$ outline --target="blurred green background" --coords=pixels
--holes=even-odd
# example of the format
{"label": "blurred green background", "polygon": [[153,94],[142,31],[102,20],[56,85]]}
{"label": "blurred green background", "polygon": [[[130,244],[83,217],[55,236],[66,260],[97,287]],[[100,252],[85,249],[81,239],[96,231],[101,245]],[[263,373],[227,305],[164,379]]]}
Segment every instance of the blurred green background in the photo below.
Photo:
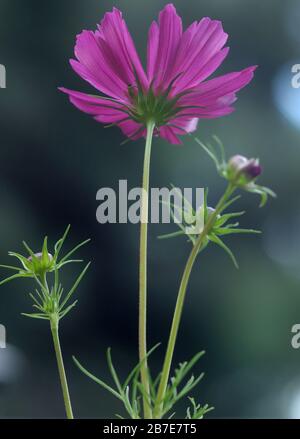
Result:
{"label": "blurred green background", "polygon": [[[56,88],[61,85],[84,91],[92,89],[71,70],[67,60],[72,57],[75,35],[83,29],[94,29],[106,11],[116,6],[122,10],[144,61],[148,27],[166,2],[162,1],[121,0],[117,1],[100,0],[39,2],[33,1],[1,0],[0,31],[0,62],[7,68],[7,89],[0,89],[0,122],[1,144],[0,177],[0,263],[11,263],[7,250],[22,251],[21,241],[25,238],[37,252],[43,237],[47,233],[52,244],[61,236],[67,224],[72,223],[68,246],[88,237],[93,241],[79,253],[87,260],[92,260],[92,266],[77,294],[80,304],[61,324],[61,336],[75,414],[79,417],[109,417],[122,410],[117,401],[81,374],[72,363],[71,354],[75,355],[95,374],[109,380],[105,360],[105,349],[112,345],[115,362],[122,376],[126,375],[137,359],[138,257],[138,225],[101,225],[96,222],[96,192],[101,187],[118,187],[118,179],[127,179],[131,187],[140,186],[143,152],[143,141],[119,145],[125,139],[117,128],[108,130],[74,108]],[[207,352],[196,371],[206,371],[205,378],[195,393],[196,400],[214,405],[216,409],[208,417],[300,417],[300,351],[291,348],[291,327],[300,320],[300,202],[298,193],[300,180],[300,89],[291,88],[291,66],[300,62],[300,3],[296,0],[225,0],[178,1],[174,0],[186,26],[206,15],[221,20],[229,36],[230,53],[220,72],[238,70],[253,64],[259,65],[254,81],[240,93],[234,114],[223,119],[200,121],[197,135],[206,142],[216,133],[223,141],[228,155],[237,153],[260,158],[265,168],[261,183],[273,188],[279,196],[263,209],[258,208],[258,198],[245,193],[236,208],[248,210],[241,222],[242,226],[263,229],[262,236],[236,236],[226,240],[238,257],[240,269],[236,270],[224,252],[215,247],[209,247],[199,259],[192,275],[174,362],[190,358],[195,352],[203,349]],[[31,303],[28,297],[32,284],[25,280],[4,285],[0,291],[0,322],[7,327],[8,348],[0,350],[0,418],[65,417],[48,323],[24,318],[19,313],[30,311]],[[160,367],[180,278],[189,250],[186,240],[158,241],[156,235],[173,230],[173,226],[153,225],[150,229],[149,260],[149,347],[162,340],[163,346],[153,355],[151,363],[155,372]],[[172,184],[181,187],[210,187],[210,204],[215,203],[224,187],[212,164],[190,136],[184,139],[184,146],[176,147],[156,138],[153,150],[151,185],[156,188]],[[79,266],[65,268],[64,280],[67,285],[77,273]]]}

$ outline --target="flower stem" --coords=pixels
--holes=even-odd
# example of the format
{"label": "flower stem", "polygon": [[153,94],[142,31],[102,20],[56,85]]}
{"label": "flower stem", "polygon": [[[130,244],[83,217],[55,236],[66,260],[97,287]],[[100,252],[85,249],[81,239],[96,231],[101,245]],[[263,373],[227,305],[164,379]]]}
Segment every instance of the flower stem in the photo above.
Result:
{"label": "flower stem", "polygon": [[150,399],[150,390],[147,360],[147,343],[146,334],[147,312],[147,242],[148,220],[148,199],[150,166],[151,150],[153,134],[155,126],[154,122],[150,121],[147,125],[147,134],[144,158],[143,175],[141,202],[141,215],[140,238],[139,274],[139,357],[141,364],[141,380],[144,391],[143,397],[144,419],[152,419],[152,412],[149,399]]}
{"label": "flower stem", "polygon": [[60,344],[58,327],[59,325],[59,320],[57,315],[53,315],[50,319],[50,323],[54,346],[57,362],[59,373],[62,390],[64,402],[66,413],[68,419],[74,419],[71,403],[68,386],[64,365]]}
{"label": "flower stem", "polygon": [[177,336],[180,323],[189,280],[193,266],[200,251],[204,240],[210,231],[218,214],[221,212],[226,202],[235,189],[231,184],[229,184],[224,194],[219,201],[213,214],[209,218],[203,230],[192,249],[186,264],[181,281],[176,303],[166,352],[159,386],[154,411],[154,419],[160,419],[163,415],[163,404],[169,379],[169,377]]}

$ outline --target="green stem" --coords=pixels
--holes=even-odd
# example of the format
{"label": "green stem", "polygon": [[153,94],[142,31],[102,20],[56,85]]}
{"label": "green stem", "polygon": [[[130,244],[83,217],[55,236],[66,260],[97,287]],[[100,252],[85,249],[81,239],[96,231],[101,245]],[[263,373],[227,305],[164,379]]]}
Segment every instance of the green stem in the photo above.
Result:
{"label": "green stem", "polygon": [[147,321],[147,242],[148,220],[148,203],[150,164],[152,139],[155,125],[151,120],[147,125],[147,134],[144,158],[143,175],[141,202],[141,215],[140,238],[139,276],[139,357],[141,364],[141,380],[144,391],[143,397],[144,419],[152,419],[152,412],[150,404],[150,389],[148,372],[147,357],[146,323]]}
{"label": "green stem", "polygon": [[204,240],[210,231],[218,214],[222,211],[224,205],[235,189],[231,184],[229,184],[224,194],[219,201],[213,214],[209,218],[203,230],[192,249],[186,264],[181,281],[174,313],[165,357],[159,386],[154,411],[154,418],[159,420],[162,416],[163,408],[163,402],[165,397],[174,351],[176,341],[179,327],[182,315],[183,307],[190,276],[193,266],[200,251]]}
{"label": "green stem", "polygon": [[66,375],[64,365],[60,344],[58,327],[59,325],[59,320],[57,315],[53,315],[50,320],[51,331],[53,339],[54,346],[57,362],[59,373],[62,390],[65,408],[68,419],[74,419],[71,403]]}

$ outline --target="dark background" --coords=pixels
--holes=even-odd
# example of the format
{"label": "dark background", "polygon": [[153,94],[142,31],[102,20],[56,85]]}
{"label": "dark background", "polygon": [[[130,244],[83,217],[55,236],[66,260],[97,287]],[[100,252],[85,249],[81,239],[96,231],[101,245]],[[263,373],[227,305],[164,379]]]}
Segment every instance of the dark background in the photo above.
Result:
{"label": "dark background", "polygon": [[[61,324],[61,336],[75,414],[79,417],[112,417],[113,412],[123,413],[117,401],[80,373],[71,361],[73,353],[97,375],[109,380],[105,360],[105,349],[112,345],[116,366],[124,377],[137,360],[138,225],[101,225],[96,222],[96,192],[101,187],[117,187],[119,179],[127,179],[131,188],[140,185],[144,147],[142,141],[120,145],[124,138],[118,128],[106,129],[75,109],[57,89],[60,85],[88,92],[90,87],[71,70],[67,60],[73,56],[74,36],[83,29],[94,29],[104,14],[114,6],[121,8],[141,54],[145,54],[148,27],[166,2],[133,0],[119,1],[78,0],[49,2],[0,0],[0,62],[7,68],[7,89],[0,89],[0,122],[1,144],[0,175],[0,263],[13,263],[7,255],[8,249],[23,252],[21,243],[24,238],[38,251],[44,235],[48,235],[52,245],[62,234],[68,223],[73,224],[67,247],[89,237],[93,240],[79,255],[93,263],[78,291],[79,305]],[[291,66],[300,62],[300,5],[298,0],[203,0],[198,2],[186,0],[174,2],[186,25],[207,15],[221,20],[230,36],[231,51],[220,72],[238,70],[253,64],[259,65],[254,81],[240,93],[235,114],[218,120],[200,121],[197,135],[206,142],[215,133],[223,140],[228,154],[240,153],[260,158],[265,170],[261,182],[277,191],[278,199],[259,210],[257,197],[245,193],[237,208],[248,210],[241,222],[243,226],[263,229],[263,236],[235,236],[227,240],[238,257],[240,269],[236,270],[224,252],[215,247],[208,248],[195,266],[191,280],[175,357],[176,362],[189,358],[199,349],[208,351],[196,371],[206,371],[205,378],[195,393],[197,400],[214,405],[216,409],[209,417],[300,417],[300,352],[291,348],[291,327],[300,321],[300,227],[299,177],[300,141],[300,90],[291,88]],[[55,361],[47,322],[26,319],[19,314],[30,310],[31,281],[21,280],[0,287],[0,322],[7,327],[8,348],[0,350],[0,417],[63,417],[64,413]],[[174,230],[172,226],[150,226],[149,260],[149,347],[162,340],[163,346],[152,356],[151,365],[155,372],[160,367],[180,278],[189,250],[186,240],[157,241],[158,234]],[[151,186],[162,187],[172,183],[180,187],[210,187],[210,204],[215,203],[224,187],[212,164],[190,136],[182,147],[172,146],[161,140],[155,139],[152,159]],[[67,286],[81,268],[75,266],[64,269],[64,281]]]}

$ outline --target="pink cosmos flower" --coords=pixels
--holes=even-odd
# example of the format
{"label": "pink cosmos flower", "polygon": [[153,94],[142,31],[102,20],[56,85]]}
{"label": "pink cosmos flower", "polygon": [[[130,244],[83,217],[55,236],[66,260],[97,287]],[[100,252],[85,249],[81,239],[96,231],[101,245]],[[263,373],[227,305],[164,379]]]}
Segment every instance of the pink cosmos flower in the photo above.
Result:
{"label": "pink cosmos flower", "polygon": [[86,30],[77,36],[75,51],[76,60],[70,59],[71,66],[77,74],[106,96],[97,96],[63,88],[59,89],[68,94],[71,102],[80,110],[93,116],[97,122],[118,125],[125,135],[134,140],[146,135],[146,126],[149,121],[155,122],[155,134],[174,144],[182,143],[178,136],[195,130],[199,119],[215,118],[227,115],[234,111],[232,104],[236,101],[236,93],[251,81],[256,66],[249,67],[241,71],[229,73],[210,80],[206,80],[222,63],[228,54],[229,48],[225,46],[228,36],[223,30],[221,22],[205,17],[199,22],[194,22],[183,32],[181,19],[172,4],[168,4],[160,13],[158,23],[154,21],[151,26],[149,32],[147,55],[147,71],[144,70],[121,12],[115,7],[112,12],[106,14],[95,32]]}

